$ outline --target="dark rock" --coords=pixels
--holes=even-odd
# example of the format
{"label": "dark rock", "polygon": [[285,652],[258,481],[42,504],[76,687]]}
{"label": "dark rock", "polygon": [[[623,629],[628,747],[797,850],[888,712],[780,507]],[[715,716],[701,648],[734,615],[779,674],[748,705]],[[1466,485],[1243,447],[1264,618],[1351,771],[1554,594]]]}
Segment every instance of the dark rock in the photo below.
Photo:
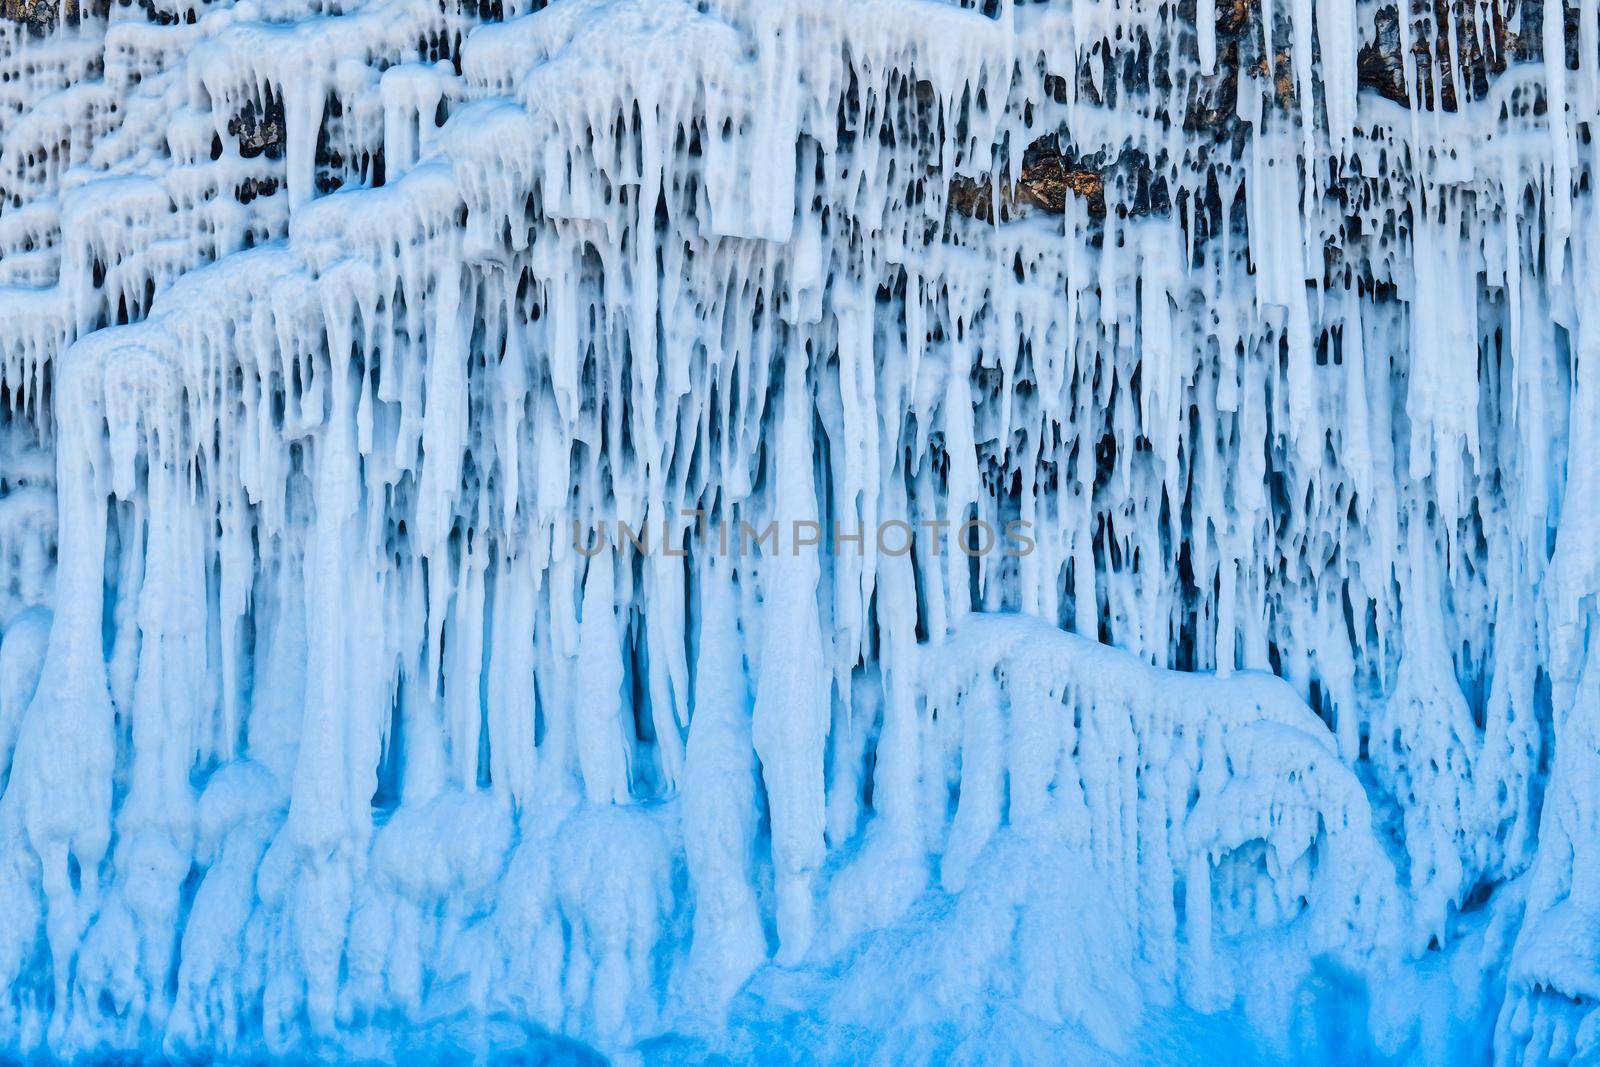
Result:
{"label": "dark rock", "polygon": [[[1029,147],[1017,185],[1013,187],[1003,178],[1000,189],[1001,200],[1000,219],[1004,221],[1034,208],[1053,214],[1064,214],[1067,195],[1076,195],[1086,200],[1090,216],[1103,217],[1106,210],[1104,195],[1105,176],[1102,171],[1065,157],[1053,143],[1054,138],[1045,138]],[[993,182],[986,177],[979,179],[958,177],[951,182],[950,207],[961,214],[993,222]]]}
{"label": "dark rock", "polygon": [[[41,36],[53,29],[57,23],[59,9],[57,0],[0,0],[0,15],[9,21],[26,25],[37,36]],[[73,5],[69,0],[69,12]]]}
{"label": "dark rock", "polygon": [[237,138],[240,154],[245,158],[256,158],[263,155],[270,159],[281,159],[285,151],[285,120],[282,102],[269,93],[264,104],[259,106],[253,101],[247,102],[239,114],[229,120],[227,132]]}

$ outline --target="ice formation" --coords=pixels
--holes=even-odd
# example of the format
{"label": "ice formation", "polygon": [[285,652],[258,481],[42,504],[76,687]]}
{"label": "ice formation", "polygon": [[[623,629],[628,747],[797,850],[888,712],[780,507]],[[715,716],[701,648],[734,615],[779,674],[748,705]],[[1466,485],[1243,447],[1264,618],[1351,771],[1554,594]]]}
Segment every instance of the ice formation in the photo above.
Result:
{"label": "ice formation", "polygon": [[1205,1035],[1267,1057],[1557,1063],[1600,1056],[1600,273],[1595,197],[1600,14],[1592,0],[1385,4],[1382,0],[988,0],[138,0],[6,0],[0,67],[0,1051],[68,1057],[128,1052],[200,1059],[317,1053],[401,1060],[414,1049],[735,1055],[902,1062],[1195,1057]]}

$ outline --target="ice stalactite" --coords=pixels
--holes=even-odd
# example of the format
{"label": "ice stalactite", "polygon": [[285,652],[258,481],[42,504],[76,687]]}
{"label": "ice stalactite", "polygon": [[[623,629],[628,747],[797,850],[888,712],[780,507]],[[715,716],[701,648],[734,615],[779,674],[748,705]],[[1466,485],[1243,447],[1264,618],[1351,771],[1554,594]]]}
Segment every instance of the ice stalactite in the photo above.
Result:
{"label": "ice stalactite", "polygon": [[1303,914],[1304,961],[1360,949],[1343,962],[1353,969],[1386,965],[1401,924],[1392,866],[1372,835],[1368,801],[1323,726],[1281,680],[1246,672],[1225,679],[1170,674],[1035,620],[975,616],[957,627],[945,644],[929,651],[927,704],[945,743],[931,748],[942,759],[924,772],[934,790],[957,781],[959,799],[940,855],[943,884],[957,889],[1000,826],[1072,843],[1116,888],[1127,909],[1128,938],[1169,982],[1183,978],[1195,1003],[1230,1004],[1229,968],[1216,966],[1219,931],[1259,922],[1264,911]]}
{"label": "ice stalactite", "polygon": [[1595,171],[1596,11],[1516,0],[1478,4],[665,0],[11,3],[0,26],[0,1008],[0,1048],[65,1055],[158,1050],[196,1058],[323,1051],[395,1059],[420,1041],[500,1050],[560,1033],[613,1053],[662,1037],[755,1056],[797,1003],[833,1027],[811,1052],[850,1057],[849,1033],[908,1059],[1073,1047],[1132,1055],[1160,1018],[1235,1018],[1270,1052],[1561,1062],[1597,1052],[1595,599],[1600,590]]}
{"label": "ice stalactite", "polygon": [[[824,858],[825,789],[824,756],[829,733],[829,696],[823,633],[817,606],[819,570],[815,556],[791,546],[785,555],[781,544],[770,565],[771,578],[763,603],[763,642],[753,714],[752,736],[771,813],[771,847],[777,898],[777,929],[782,948],[780,959],[802,960],[814,936],[813,879]],[[792,536],[808,522],[819,530],[813,478],[809,407],[803,395],[805,352],[792,348],[782,360],[783,378],[775,446],[777,537],[787,528]]]}

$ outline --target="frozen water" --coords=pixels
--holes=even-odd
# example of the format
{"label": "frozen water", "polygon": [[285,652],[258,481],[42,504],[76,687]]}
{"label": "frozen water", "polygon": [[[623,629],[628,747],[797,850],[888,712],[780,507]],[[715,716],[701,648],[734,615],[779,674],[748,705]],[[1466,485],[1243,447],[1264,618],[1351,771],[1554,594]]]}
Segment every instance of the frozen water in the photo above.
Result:
{"label": "frozen water", "polygon": [[503,1056],[968,1061],[1567,1062],[1600,1056],[1600,268],[1596,204],[1600,5],[1516,0],[1396,6],[1376,0],[699,0],[6,0],[0,52],[0,1054],[185,1058]]}

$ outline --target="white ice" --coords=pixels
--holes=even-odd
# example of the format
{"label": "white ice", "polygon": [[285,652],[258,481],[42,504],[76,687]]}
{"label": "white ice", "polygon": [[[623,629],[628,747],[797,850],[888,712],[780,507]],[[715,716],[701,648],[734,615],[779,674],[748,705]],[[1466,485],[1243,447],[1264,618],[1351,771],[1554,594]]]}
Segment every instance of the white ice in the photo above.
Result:
{"label": "white ice", "polygon": [[[1600,1057],[1600,447],[1599,0],[1388,6],[1379,1],[847,0],[36,0],[6,4],[0,49],[0,1055],[378,1058],[438,1052],[901,1062],[1262,1060],[1557,1063]],[[1036,204],[1030,147],[1046,143],[1072,174],[1055,203]],[[1370,59],[1396,55],[1398,93],[1376,91]]]}

